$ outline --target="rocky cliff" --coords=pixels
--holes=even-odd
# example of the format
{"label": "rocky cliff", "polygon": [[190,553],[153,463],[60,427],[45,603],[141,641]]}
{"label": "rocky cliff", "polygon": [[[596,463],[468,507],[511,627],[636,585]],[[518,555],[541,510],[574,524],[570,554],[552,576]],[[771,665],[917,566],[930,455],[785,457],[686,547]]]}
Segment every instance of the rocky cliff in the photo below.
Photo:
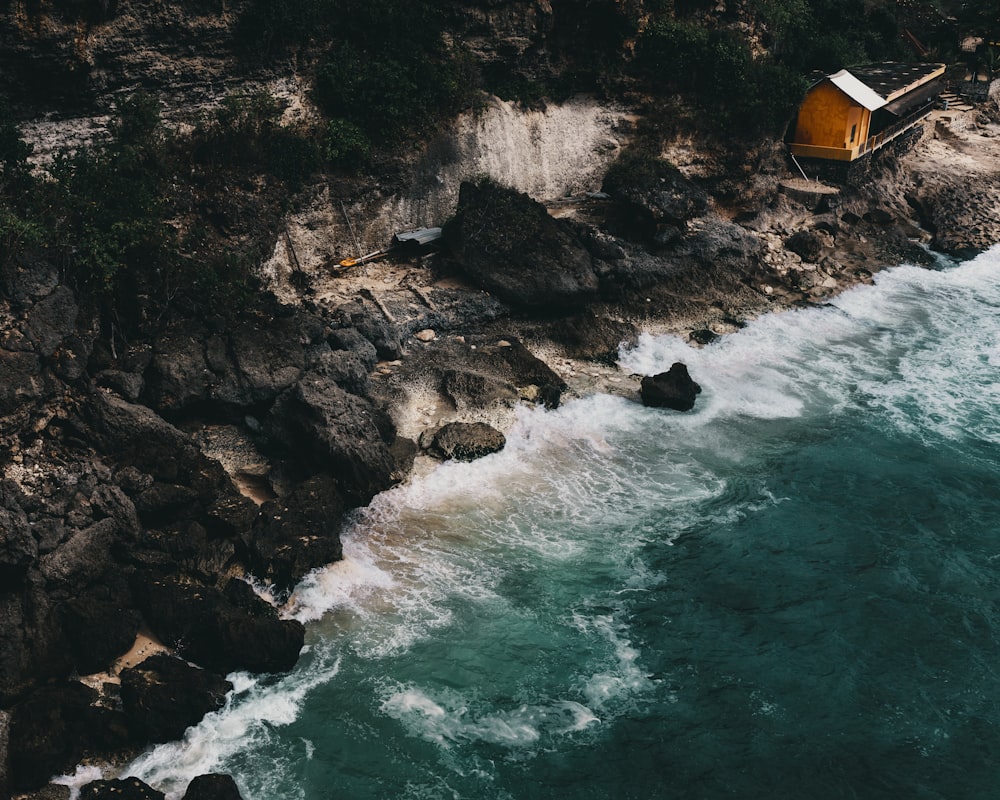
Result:
{"label": "rocky cliff", "polygon": [[[215,247],[225,248],[260,220],[271,256],[258,265],[259,290],[241,308],[171,309],[126,334],[106,303],[74,281],[46,249],[3,244],[0,278],[0,793],[31,789],[86,756],[102,757],[175,736],[220,702],[229,670],[288,670],[303,644],[303,628],[275,607],[305,572],[341,557],[338,530],[343,514],[406,476],[416,458],[486,452],[502,445],[502,436],[476,428],[474,444],[450,445],[448,422],[504,424],[517,402],[557,405],[564,394],[599,389],[638,398],[638,381],[616,370],[617,348],[644,330],[674,330],[702,344],[764,311],[819,301],[890,263],[930,261],[923,244],[965,255],[1000,241],[996,205],[998,142],[994,105],[963,115],[937,116],[908,151],[882,153],[856,185],[825,185],[793,178],[780,145],[767,141],[748,147],[674,125],[637,92],[526,105],[491,97],[352,175],[335,169],[310,176],[291,197],[271,199],[249,165],[227,174],[223,191],[274,204],[251,219],[241,204],[212,219]],[[284,123],[315,117],[307,86],[316,54],[311,44],[249,58],[231,35],[244,3],[15,2],[1,5],[0,74],[40,164],[60,148],[106,137],[111,107],[137,87],[151,89],[175,130],[236,88],[265,87],[285,104]],[[493,85],[538,86],[599,48],[603,31],[648,13],[642,2],[497,2],[447,4],[451,29]],[[444,223],[444,246],[341,269],[340,259],[387,246],[399,229]],[[172,223],[186,226],[197,213],[189,209]]]}

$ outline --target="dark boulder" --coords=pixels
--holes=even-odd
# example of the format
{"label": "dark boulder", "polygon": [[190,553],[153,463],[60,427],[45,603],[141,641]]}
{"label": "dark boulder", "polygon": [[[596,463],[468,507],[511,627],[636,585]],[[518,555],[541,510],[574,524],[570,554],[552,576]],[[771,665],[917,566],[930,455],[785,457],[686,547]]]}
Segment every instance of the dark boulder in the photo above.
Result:
{"label": "dark boulder", "polygon": [[322,473],[311,477],[284,497],[264,504],[248,537],[247,545],[251,554],[249,566],[253,573],[272,582],[280,589],[289,589],[312,569],[338,560],[343,556],[339,533],[345,506],[336,480],[331,476]]}
{"label": "dark boulder", "polygon": [[344,494],[355,503],[367,503],[375,494],[393,485],[395,465],[389,447],[395,437],[394,427],[387,414],[378,409],[368,400],[346,392],[328,377],[311,373],[279,397],[271,410],[267,421],[268,431],[274,440],[285,447],[311,472],[326,471],[336,476]]}
{"label": "dark boulder", "polygon": [[216,773],[197,776],[191,781],[182,800],[243,800],[240,792],[233,778],[229,775]]}
{"label": "dark boulder", "polygon": [[134,642],[141,624],[141,614],[124,603],[99,598],[91,591],[79,596],[70,598],[61,607],[63,626],[71,646],[77,671],[83,676],[106,669],[116,658],[127,652]]}
{"label": "dark boulder", "polygon": [[173,656],[158,654],[150,657],[134,668],[123,670],[121,674],[121,697],[124,711],[137,736],[143,741],[160,742],[180,739],[187,728],[199,722],[205,715],[222,707],[225,702],[225,695],[233,688],[229,682],[216,675]]}
{"label": "dark boulder", "polygon": [[508,365],[517,387],[537,386],[537,400],[552,410],[560,405],[562,392],[567,388],[565,382],[542,360],[537,357],[518,339],[511,338],[507,342],[508,346],[496,348],[499,356]]}
{"label": "dark boulder", "polygon": [[346,351],[356,354],[369,371],[374,368],[378,357],[375,345],[355,328],[351,327],[346,327],[332,330],[327,338],[332,349]]}
{"label": "dark boulder", "polygon": [[328,377],[347,392],[361,396],[367,396],[371,391],[370,369],[363,356],[355,352],[344,350],[334,350],[319,354],[313,368],[316,373]]}
{"label": "dark boulder", "polygon": [[81,788],[79,796],[80,800],[164,800],[165,794],[149,786],[137,778],[130,777],[122,779],[92,781]]}
{"label": "dark boulder", "polygon": [[687,411],[693,408],[697,394],[701,393],[701,387],[691,379],[685,364],[676,361],[668,371],[651,377],[647,376],[642,379],[640,389],[643,405],[653,407],[665,407],[680,411]]}
{"label": "dark boulder", "polygon": [[684,176],[673,164],[653,155],[626,150],[609,168],[603,182],[603,190],[622,206],[622,214],[611,223],[614,230],[627,238],[651,239],[661,244],[668,244],[681,236],[689,220],[704,215],[708,209],[708,195]]}
{"label": "dark boulder", "polygon": [[377,356],[386,359],[396,359],[402,355],[402,334],[398,327],[373,303],[360,298],[338,307],[332,316],[333,322],[339,326],[329,337],[331,346],[356,352],[367,360],[368,352],[349,331],[353,331],[373,347]]}
{"label": "dark boulder", "polygon": [[613,364],[617,362],[619,352],[621,345],[633,345],[638,339],[638,329],[631,323],[598,316],[592,313],[587,313],[581,316],[568,318],[553,326],[551,333],[552,337],[564,346],[569,357]]}
{"label": "dark boulder", "polygon": [[40,576],[30,575],[23,588],[16,590],[8,584],[0,594],[0,704],[6,706],[23,696],[38,684],[56,676],[68,674],[73,665],[56,602],[51,598]]}
{"label": "dark boulder", "polygon": [[462,461],[471,461],[501,450],[506,445],[506,439],[501,432],[484,423],[479,422],[471,423],[453,422],[442,427],[434,434],[429,450],[432,454],[444,459],[452,459]]}
{"label": "dark boulder", "polygon": [[441,392],[450,400],[457,410],[486,408],[495,403],[512,401],[518,398],[517,389],[509,380],[503,377],[466,368],[446,370],[442,375]]}
{"label": "dark boulder", "polygon": [[256,672],[285,672],[294,666],[304,642],[304,628],[299,621],[278,619],[275,609],[257,597],[243,606],[236,604],[219,589],[201,583],[190,576],[176,575],[150,581],[137,587],[136,592],[148,624],[160,640],[173,646],[182,656],[208,669],[224,674],[238,669]]}
{"label": "dark boulder", "polygon": [[476,283],[517,308],[548,312],[578,307],[596,296],[599,285],[591,254],[573,226],[551,217],[543,205],[523,194],[484,178],[480,183],[462,183],[456,216],[444,226],[445,241],[461,267]]}
{"label": "dark boulder", "polygon": [[709,329],[699,329],[691,332],[688,337],[691,342],[702,346],[711,344],[720,338],[719,334],[714,332]]}
{"label": "dark boulder", "polygon": [[784,244],[785,248],[799,255],[805,262],[817,262],[822,254],[824,246],[822,238],[812,230],[800,230],[785,240]]}
{"label": "dark boulder", "polygon": [[317,328],[314,318],[305,313],[270,318],[267,322],[243,321],[224,328],[218,324],[204,324],[186,320],[170,326],[155,341],[142,398],[159,411],[177,411],[208,400],[238,407],[246,407],[270,401],[299,378],[304,368],[304,345],[314,336],[322,336],[322,324]]}
{"label": "dark boulder", "polygon": [[91,705],[98,695],[94,690],[78,682],[71,682],[39,689],[11,709],[9,748],[9,763],[11,784],[14,789],[27,789],[39,786],[81,757],[93,732],[88,730]]}

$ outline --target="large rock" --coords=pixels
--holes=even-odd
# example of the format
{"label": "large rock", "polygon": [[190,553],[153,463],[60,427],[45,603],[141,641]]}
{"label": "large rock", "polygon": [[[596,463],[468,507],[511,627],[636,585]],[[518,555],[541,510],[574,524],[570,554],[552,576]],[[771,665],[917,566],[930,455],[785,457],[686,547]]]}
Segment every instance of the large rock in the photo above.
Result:
{"label": "large rock", "polygon": [[26,513],[18,502],[18,492],[12,482],[4,481],[0,483],[0,586],[10,586],[21,579],[38,555],[37,543],[32,534]]}
{"label": "large rock", "polygon": [[691,379],[686,365],[676,361],[667,372],[642,378],[640,390],[644,406],[669,408],[680,411],[687,411],[693,408],[696,396],[701,392],[701,387]]}
{"label": "large rock", "polygon": [[286,496],[264,504],[248,538],[248,549],[251,554],[249,566],[255,575],[266,579],[283,589],[290,588],[312,569],[338,560],[343,556],[339,533],[345,504],[335,479],[325,474],[318,474],[305,481]]}
{"label": "large rock", "polygon": [[6,587],[0,594],[0,705],[8,705],[24,695],[38,684],[54,677],[67,674],[73,667],[72,655],[67,644],[56,602],[49,595],[40,576],[30,576],[24,587],[16,591]]}
{"label": "large rock", "polygon": [[469,423],[453,422],[442,427],[434,435],[429,448],[431,453],[441,458],[463,461],[471,461],[501,450],[506,445],[506,439],[501,432],[482,422]]}
{"label": "large rock", "polygon": [[222,674],[237,670],[260,672],[285,672],[294,666],[304,642],[304,627],[297,620],[280,620],[273,608],[250,593],[242,596],[239,605],[220,590],[199,582],[190,576],[174,575],[149,582],[136,588],[144,615],[151,628],[161,641],[171,645],[183,656],[199,665]]}
{"label": "large rock", "polygon": [[124,670],[121,674],[121,697],[124,711],[133,729],[142,741],[161,742],[180,739],[187,728],[199,722],[207,714],[224,706],[226,693],[232,689],[232,684],[211,672],[193,666],[178,658],[163,654],[150,657],[134,668]]}
{"label": "large rock", "polygon": [[680,236],[689,220],[705,214],[708,209],[708,195],[689,180],[673,165],[663,159],[646,154],[627,151],[607,170],[602,187],[604,191],[621,204],[623,213],[613,226],[626,237],[651,239],[663,245]]}
{"label": "large rock", "polygon": [[823,253],[824,245],[823,239],[814,231],[806,230],[801,230],[786,239],[783,246],[800,256],[805,262],[817,262]]}
{"label": "large rock", "polygon": [[130,595],[114,599],[106,599],[97,595],[98,588],[67,600],[61,607],[63,626],[71,646],[77,671],[83,675],[89,674],[103,670],[117,658],[129,650],[134,642],[141,624],[141,614],[129,605],[131,599]]}
{"label": "large rock", "polygon": [[638,337],[638,329],[631,323],[597,316],[592,313],[586,313],[580,316],[565,319],[552,327],[551,336],[566,348],[567,355],[572,358],[584,359],[613,364],[617,362],[619,351],[622,345],[634,345]]}
{"label": "large rock", "polygon": [[289,313],[263,321],[246,320],[225,327],[219,322],[205,324],[186,321],[170,326],[157,338],[145,377],[144,399],[153,407],[161,411],[177,411],[205,401],[211,401],[234,407],[247,407],[271,401],[300,377],[305,365],[305,347],[315,339],[322,339],[323,324],[306,313]]}
{"label": "large rock", "polygon": [[536,311],[549,312],[578,307],[597,295],[598,283],[591,254],[573,227],[551,217],[544,206],[524,194],[485,179],[477,183],[462,183],[457,214],[444,228],[445,241],[464,271],[481,286],[515,307]]}
{"label": "large rock", "polygon": [[310,467],[309,472],[327,471],[336,477],[344,494],[355,503],[366,503],[376,494],[394,483],[395,463],[389,448],[395,437],[395,429],[389,417],[366,399],[345,392],[330,377],[310,373],[277,399],[268,417],[268,430],[273,438],[294,454],[297,461]]}
{"label": "large rock", "polygon": [[242,797],[234,780],[230,775],[214,773],[197,776],[191,781],[182,800],[242,800]]}
{"label": "large rock", "polygon": [[93,705],[98,695],[94,690],[78,682],[71,682],[43,687],[12,708],[9,732],[9,764],[11,785],[15,790],[34,788],[44,783],[53,775],[70,768],[88,752],[100,752],[109,747],[124,747],[128,742],[128,732],[122,714]]}

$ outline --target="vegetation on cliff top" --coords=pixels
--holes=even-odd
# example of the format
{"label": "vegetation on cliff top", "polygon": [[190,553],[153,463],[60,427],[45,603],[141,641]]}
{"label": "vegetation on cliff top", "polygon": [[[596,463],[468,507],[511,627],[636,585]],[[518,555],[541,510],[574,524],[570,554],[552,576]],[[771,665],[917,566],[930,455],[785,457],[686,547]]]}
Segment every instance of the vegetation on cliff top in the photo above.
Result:
{"label": "vegetation on cliff top", "polygon": [[[24,248],[39,250],[62,266],[66,278],[100,298],[112,315],[155,318],[170,308],[238,308],[255,287],[254,270],[269,252],[285,204],[298,186],[323,170],[359,170],[376,154],[421,138],[459,110],[474,106],[482,89],[526,101],[583,90],[646,97],[655,109],[678,97],[702,133],[733,141],[780,137],[793,116],[811,70],[831,70],[854,62],[906,57],[901,29],[924,38],[935,58],[943,57],[961,31],[1000,32],[1000,11],[985,4],[920,0],[743,0],[721,5],[703,0],[566,0],[539,12],[534,44],[515,58],[480,52],[454,34],[476,13],[487,19],[494,7],[425,0],[247,0],[235,30],[238,48],[255,60],[300,50],[313,65],[312,97],[325,118],[308,126],[285,126],[275,100],[264,93],[232,96],[185,136],[163,128],[153,99],[142,94],[122,102],[108,142],[59,156],[44,175],[31,174],[29,152],[7,114],[0,109],[0,267]],[[79,12],[79,4],[56,2],[54,8],[65,15]]]}

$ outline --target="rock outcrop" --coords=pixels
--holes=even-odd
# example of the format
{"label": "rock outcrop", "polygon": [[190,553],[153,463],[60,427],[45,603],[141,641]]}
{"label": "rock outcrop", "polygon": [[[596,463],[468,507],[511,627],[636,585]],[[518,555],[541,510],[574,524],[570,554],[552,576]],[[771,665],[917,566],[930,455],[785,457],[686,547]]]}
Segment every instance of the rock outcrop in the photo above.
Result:
{"label": "rock outcrop", "polygon": [[690,376],[686,365],[680,362],[675,362],[668,371],[652,376],[642,378],[640,390],[642,401],[645,406],[670,408],[679,411],[689,411],[694,407],[696,396],[701,393],[701,387]]}
{"label": "rock outcrop", "polygon": [[125,669],[121,674],[121,698],[124,712],[140,741],[163,742],[182,738],[186,729],[197,723],[209,712],[218,710],[225,703],[225,694],[232,689],[232,684],[211,672],[195,667],[176,657],[162,654],[152,656],[133,668]]}
{"label": "rock outcrop", "polygon": [[438,457],[447,460],[471,461],[501,450],[506,445],[506,439],[501,432],[483,422],[468,423],[454,422],[444,426],[434,433],[430,441],[429,451]]}
{"label": "rock outcrop", "polygon": [[516,308],[542,312],[554,312],[580,306],[596,296],[599,286],[591,255],[572,227],[552,218],[543,205],[523,194],[489,180],[462,183],[456,216],[445,227],[446,242],[463,270],[477,283]]}

